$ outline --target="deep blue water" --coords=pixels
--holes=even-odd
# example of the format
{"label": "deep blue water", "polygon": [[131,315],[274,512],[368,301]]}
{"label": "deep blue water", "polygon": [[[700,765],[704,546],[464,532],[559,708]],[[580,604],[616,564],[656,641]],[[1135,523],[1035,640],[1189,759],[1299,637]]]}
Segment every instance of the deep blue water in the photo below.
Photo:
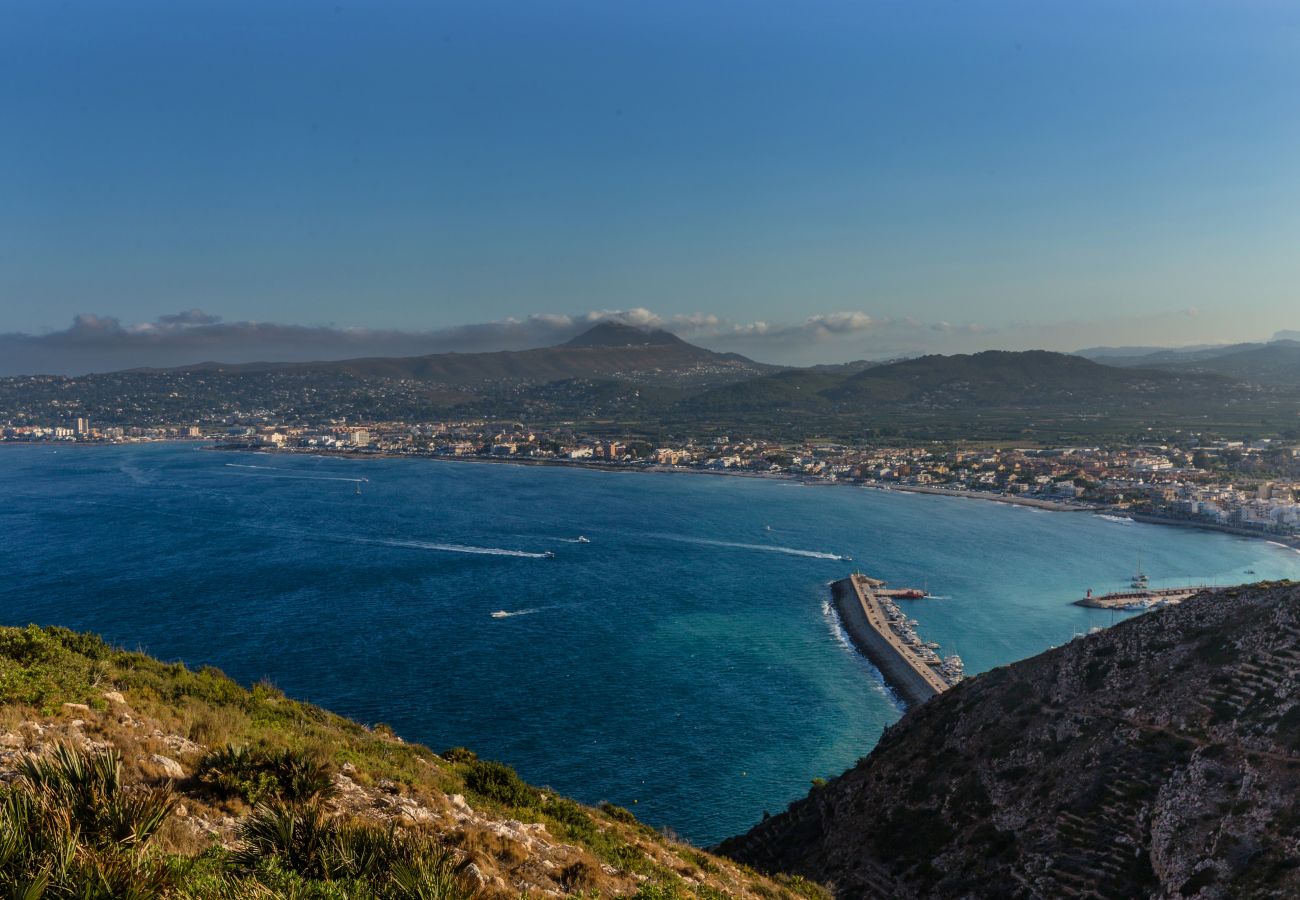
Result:
{"label": "deep blue water", "polygon": [[922,635],[962,654],[971,673],[1036,654],[1112,617],[1070,605],[1085,590],[1122,588],[1138,561],[1158,584],[1300,576],[1300,554],[1263,541],[969,500],[735,478],[638,474],[410,460],[354,460],[233,453],[157,444],[125,447],[0,447],[0,622],[55,624],[96,631],[114,642],[193,665],[213,664],[245,683],[268,677],[290,694],[366,722],[387,722],[405,737],[440,749],[461,743],[588,803],[607,800],[633,808],[644,820],[705,844],[736,833],[805,792],[812,777],[837,774],[867,752],[900,711],[873,671],[840,639],[827,607],[827,582],[859,567],[899,585],[925,585],[940,598],[910,604]]}

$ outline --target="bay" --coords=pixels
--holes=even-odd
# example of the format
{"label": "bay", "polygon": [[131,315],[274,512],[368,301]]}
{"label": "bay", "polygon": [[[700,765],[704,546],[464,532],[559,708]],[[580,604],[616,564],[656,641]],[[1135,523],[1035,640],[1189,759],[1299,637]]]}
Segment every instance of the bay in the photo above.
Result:
{"label": "bay", "polygon": [[1118,616],[1069,604],[1086,590],[1122,589],[1140,560],[1155,586],[1300,577],[1300,554],[1267,541],[987,502],[747,478],[617,473],[569,468],[219,452],[184,443],[104,447],[0,447],[0,623],[60,624],[193,666],[214,664],[245,684],[267,678],[289,694],[440,749],[459,744],[517,767],[523,777],[590,803],[606,800],[632,808],[642,820],[704,845],[738,832],[805,793],[812,778],[835,775],[868,751],[902,711],[871,666],[849,648],[828,608],[828,582],[858,568],[899,586],[926,586],[937,598],[907,603],[922,636],[962,655],[971,674],[1039,653]]}

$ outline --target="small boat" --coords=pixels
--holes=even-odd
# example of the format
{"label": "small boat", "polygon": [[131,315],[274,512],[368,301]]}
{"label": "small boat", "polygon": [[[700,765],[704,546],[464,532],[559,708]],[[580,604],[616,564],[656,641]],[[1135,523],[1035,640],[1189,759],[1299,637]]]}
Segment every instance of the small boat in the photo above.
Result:
{"label": "small boat", "polygon": [[904,599],[921,599],[927,596],[926,592],[920,589],[911,588],[901,590],[895,595],[898,597]]}
{"label": "small boat", "polygon": [[576,539],[576,543],[590,543],[590,540],[586,537],[580,534]]}
{"label": "small boat", "polygon": [[509,612],[502,610],[491,612],[490,615],[493,618],[505,618],[510,616]]}
{"label": "small boat", "polygon": [[556,558],[556,554],[552,551],[549,550],[544,552],[543,557],[550,559]]}
{"label": "small boat", "polygon": [[1148,587],[1149,581],[1148,576],[1142,571],[1141,564],[1141,558],[1139,554],[1137,569],[1131,580],[1130,584],[1133,588],[1144,589]]}

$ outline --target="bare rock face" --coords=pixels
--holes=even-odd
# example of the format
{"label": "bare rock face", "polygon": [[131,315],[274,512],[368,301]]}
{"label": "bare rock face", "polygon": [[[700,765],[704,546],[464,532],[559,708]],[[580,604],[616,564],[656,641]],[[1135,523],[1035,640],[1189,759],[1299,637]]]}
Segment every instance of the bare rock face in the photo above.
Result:
{"label": "bare rock face", "polygon": [[1255,586],[1191,599],[1176,607],[1144,615],[1033,658],[977,676],[909,712],[858,766],[718,849],[764,870],[795,872],[831,885],[841,897],[1206,897],[1300,896],[1300,609],[1300,587],[1287,584]]}

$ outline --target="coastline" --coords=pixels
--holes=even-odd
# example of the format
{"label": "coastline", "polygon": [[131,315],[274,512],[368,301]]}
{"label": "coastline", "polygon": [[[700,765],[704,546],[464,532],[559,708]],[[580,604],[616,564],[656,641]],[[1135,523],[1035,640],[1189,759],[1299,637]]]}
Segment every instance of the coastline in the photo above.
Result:
{"label": "coastline", "polygon": [[1106,514],[1124,517],[1141,523],[1163,525],[1214,531],[1249,538],[1264,540],[1300,551],[1300,536],[1267,533],[1239,527],[1208,522],[1180,519],[1110,509]]}
{"label": "coastline", "polygon": [[916,485],[899,485],[870,482],[863,485],[883,490],[995,502],[1060,512],[1104,512],[1107,508],[1083,504],[1070,504],[1059,501],[1052,501],[1006,494]]}
{"label": "coastline", "polygon": [[[374,459],[408,459],[459,463],[571,468],[623,474],[680,474],[783,481],[802,485],[831,487],[842,486],[1000,503],[1055,512],[1084,512],[1121,517],[1145,524],[1164,525],[1218,532],[1249,539],[1261,540],[1300,551],[1300,536],[1269,533],[1235,526],[1139,513],[1098,504],[1052,501],[999,493],[917,485],[888,484],[876,481],[855,482],[826,480],[818,477],[781,473],[710,469],[660,465],[631,466],[620,463],[578,460],[425,455],[375,451],[356,452],[351,450],[272,448],[230,446],[192,439],[148,442],[199,444],[201,450],[250,452],[269,455],[322,456],[359,460]],[[95,447],[123,445],[98,443],[90,444],[69,442],[69,446]],[[32,446],[27,442],[0,442],[24,446]]]}
{"label": "coastline", "polygon": [[226,452],[232,451],[295,456],[322,456],[358,460],[383,459],[403,459],[455,463],[501,465],[520,467],[557,467],[629,474],[685,474],[787,481],[805,484],[834,484],[825,480],[782,473],[740,471],[725,469],[705,469],[660,465],[630,466],[624,463],[544,458],[473,456],[460,456],[398,453],[385,451],[357,451],[322,449],[278,449],[210,444],[202,449]]}

